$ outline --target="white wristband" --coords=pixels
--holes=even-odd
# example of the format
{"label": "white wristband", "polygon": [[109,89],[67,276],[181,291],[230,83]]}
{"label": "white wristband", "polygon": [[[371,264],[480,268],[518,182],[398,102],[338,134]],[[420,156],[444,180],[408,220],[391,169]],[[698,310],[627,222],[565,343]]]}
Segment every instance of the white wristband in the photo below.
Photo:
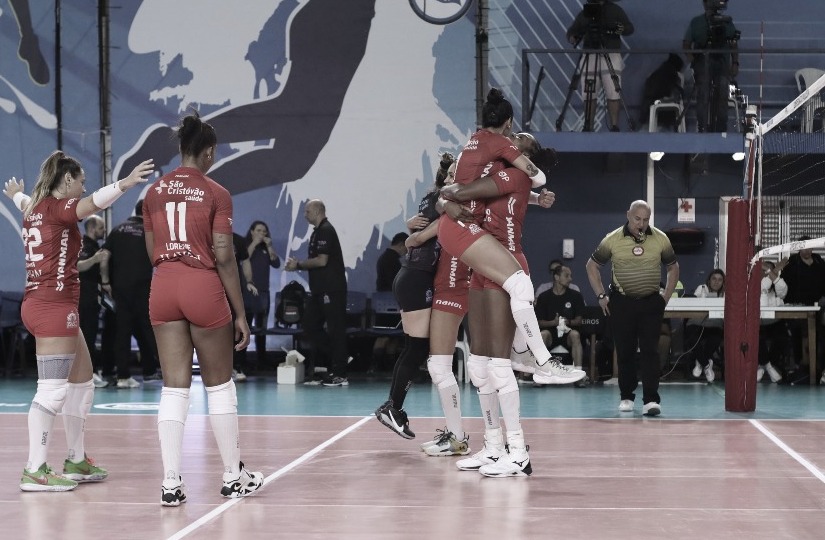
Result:
{"label": "white wristband", "polygon": [[24,210],[31,200],[31,197],[22,192],[18,192],[13,195],[12,199],[15,205],[20,211],[24,211]]}
{"label": "white wristband", "polygon": [[92,201],[98,208],[103,209],[107,208],[113,204],[124,193],[119,186],[119,181],[115,182],[115,183],[102,187],[94,192],[92,195]]}
{"label": "white wristband", "polygon": [[532,184],[532,188],[536,188],[544,186],[546,183],[546,176],[540,169],[537,174],[531,177]]}

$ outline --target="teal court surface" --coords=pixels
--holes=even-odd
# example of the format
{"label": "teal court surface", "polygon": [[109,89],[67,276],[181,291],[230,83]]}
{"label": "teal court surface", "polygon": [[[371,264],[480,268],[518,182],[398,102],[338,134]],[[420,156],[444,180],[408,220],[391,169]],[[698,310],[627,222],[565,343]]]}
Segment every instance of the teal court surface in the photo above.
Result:
{"label": "teal court surface", "polygon": [[[387,398],[388,379],[351,379],[348,388],[278,384],[273,377],[253,378],[238,386],[242,457],[249,469],[262,471],[267,481],[258,493],[243,500],[219,497],[221,465],[209,424],[205,394],[198,379],[193,384],[191,412],[186,426],[182,472],[189,502],[176,509],[159,506],[162,475],[155,419],[161,384],[153,381],[138,389],[98,389],[87,427],[87,451],[111,473],[106,482],[82,485],[67,493],[22,493],[17,486],[27,453],[26,413],[35,389],[35,379],[0,379],[0,436],[3,440],[0,481],[0,513],[6,538],[117,539],[200,538],[491,538],[684,539],[701,538],[822,539],[825,500],[825,387],[757,384],[757,409],[751,414],[724,411],[724,383],[662,383],[662,417],[642,418],[638,389],[635,413],[619,413],[617,386],[549,387],[520,386],[523,424],[534,473],[529,477],[491,479],[455,468],[456,457],[426,457],[418,446],[443,426],[437,394],[428,382],[413,386],[405,406],[417,439],[404,440],[377,422],[371,413]],[[481,449],[482,426],[476,394],[470,384],[462,386],[462,405],[472,453]],[[66,452],[61,418],[57,418],[49,456],[50,464],[59,471]]]}

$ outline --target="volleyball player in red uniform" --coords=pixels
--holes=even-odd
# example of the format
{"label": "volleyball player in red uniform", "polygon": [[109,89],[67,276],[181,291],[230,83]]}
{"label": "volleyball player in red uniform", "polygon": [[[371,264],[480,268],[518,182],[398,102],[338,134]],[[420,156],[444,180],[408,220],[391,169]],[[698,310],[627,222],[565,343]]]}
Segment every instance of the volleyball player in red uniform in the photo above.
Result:
{"label": "volleyball player in red uniform", "polygon": [[[534,295],[532,283],[514,256],[482,227],[483,201],[475,199],[468,202],[478,219],[476,223],[464,224],[448,219],[440,220],[438,236],[443,248],[473,269],[502,287],[510,296],[510,308],[517,327],[536,359],[535,381],[547,384],[557,384],[561,382],[575,382],[579,377],[553,358],[542,340],[533,306]],[[517,167],[524,159],[529,164],[525,167],[520,167],[531,179],[532,188],[545,184],[546,176],[515,147],[505,148],[502,141],[512,128],[513,106],[504,99],[500,91],[493,89],[489,93],[482,112],[482,129],[473,136],[464,148],[457,161],[456,184],[466,184],[481,176],[496,174],[508,162]],[[482,379],[486,378],[485,373],[478,373]],[[483,368],[479,362],[474,367]]]}
{"label": "volleyball player in red uniform", "polygon": [[[452,156],[445,153],[436,174],[434,189],[422,199],[417,216],[407,221],[412,234],[407,241],[408,251],[401,270],[394,281],[393,290],[401,308],[402,324],[405,334],[405,346],[394,367],[389,399],[374,412],[379,421],[403,437],[410,439],[415,436],[410,428],[407,414],[402,408],[404,400],[422,362],[426,359],[431,379],[436,386],[444,412],[447,426],[436,438],[421,445],[421,450],[431,456],[464,455],[470,452],[463,429],[458,383],[452,371],[452,355],[459,326],[466,313],[470,270],[466,265],[442,252],[436,238],[439,216],[439,190],[447,183],[452,183],[454,164]],[[452,208],[457,216],[461,208]]]}
{"label": "volleyball player in red uniform", "polygon": [[[472,457],[457,462],[458,468],[464,470],[478,470],[486,476],[522,476],[531,474],[532,470],[520,422],[518,385],[512,367],[510,356],[515,327],[509,296],[500,285],[474,271],[470,294],[470,333],[474,336],[468,368],[472,381],[477,387],[485,425],[484,448]],[[530,179],[521,171],[515,168],[507,168],[491,176],[471,183],[441,190],[444,197],[460,202],[476,199],[485,199],[486,207],[484,229],[518,261],[525,274],[530,274],[521,246],[522,224],[531,192]],[[555,151],[540,149],[532,136],[519,134],[515,139],[518,146],[546,170],[556,164]],[[507,428],[507,444],[506,451],[498,416],[499,406]],[[568,370],[572,379],[584,377],[584,373]]]}
{"label": "volleyball player in red uniform", "polygon": [[[234,498],[249,495],[262,486],[264,476],[259,472],[248,472],[240,460],[236,388],[231,378],[234,342],[236,351],[245,348],[249,341],[250,331],[246,320],[232,238],[232,202],[228,191],[204,174],[214,165],[217,139],[214,129],[195,113],[183,118],[178,130],[182,160],[181,166],[160,178],[146,194],[143,210],[147,250],[155,268],[150,295],[150,317],[157,343],[164,381],[159,407],[158,426],[164,472],[161,501],[163,506],[177,506],[186,501],[185,487],[180,476],[183,433],[189,407],[193,354],[196,350],[207,397],[210,421],[224,466],[221,495]],[[235,313],[234,325],[229,305]]]}
{"label": "volleyball player in red uniform", "polygon": [[[88,197],[80,198],[84,192],[85,174],[79,162],[60,151],[54,151],[43,163],[31,197],[23,193],[23,183],[13,178],[6,182],[4,192],[23,213],[23,235],[27,276],[21,314],[26,328],[35,338],[38,373],[37,389],[28,414],[29,454],[20,483],[22,491],[66,491],[74,489],[78,482],[103,481],[108,475],[108,471],[95,465],[85,454],[84,425],[93,401],[94,387],[90,354],[79,326],[78,310],[79,294],[79,276],[77,267],[81,238],[77,222],[111,205],[127,189],[144,182],[154,168],[150,159],[137,166],[128,177],[101,188]],[[55,415],[63,413],[68,449],[62,476],[54,474],[46,461]]]}

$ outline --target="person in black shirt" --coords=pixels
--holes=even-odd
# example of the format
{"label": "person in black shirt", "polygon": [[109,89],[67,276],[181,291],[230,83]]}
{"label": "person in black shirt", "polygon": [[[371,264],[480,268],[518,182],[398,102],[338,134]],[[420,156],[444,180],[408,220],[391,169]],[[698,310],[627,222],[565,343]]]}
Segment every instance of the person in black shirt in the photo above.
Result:
{"label": "person in black shirt", "polygon": [[[324,203],[317,198],[306,203],[304,211],[305,219],[315,228],[310,238],[307,259],[303,261],[290,257],[283,268],[287,271],[307,270],[309,275],[309,284],[310,294],[306,303],[303,325],[309,339],[314,345],[313,357],[317,356],[318,349],[328,343],[331,370],[322,382],[326,386],[347,386],[347,360],[346,317],[347,283],[342,251],[336,230],[326,217]],[[310,367],[315,365],[314,357]],[[324,330],[324,322],[326,322],[326,334]]]}
{"label": "person in black shirt", "polygon": [[115,337],[115,357],[117,365],[117,388],[134,388],[140,385],[131,375],[131,338],[133,334],[138,344],[144,381],[161,380],[158,370],[158,356],[157,347],[149,316],[149,295],[153,268],[146,250],[141,198],[135,206],[135,215],[129,218],[111,231],[103,247],[111,253],[110,259],[100,267],[104,290],[111,295],[115,303],[116,332]]}
{"label": "person in black shirt", "polygon": [[376,266],[376,291],[391,291],[394,280],[402,265],[401,259],[407,252],[407,248],[404,241],[410,236],[406,233],[402,232],[397,234],[391,239],[391,244],[378,259]]}
{"label": "person in black shirt", "polygon": [[80,280],[80,297],[78,311],[81,329],[92,359],[94,368],[93,379],[95,387],[106,387],[110,383],[106,380],[114,375],[114,368],[110,349],[115,326],[113,313],[109,310],[105,310],[103,332],[101,337],[103,353],[97,349],[96,343],[100,325],[100,304],[99,299],[101,278],[100,264],[109,259],[110,251],[100,248],[99,241],[105,236],[105,223],[99,215],[91,215],[84,223],[85,233],[83,237],[78,262],[78,268]]}
{"label": "person in black shirt", "polygon": [[582,369],[582,344],[578,328],[581,324],[584,310],[584,302],[581,293],[570,288],[572,280],[572,273],[570,268],[561,264],[553,270],[554,283],[553,287],[539,295],[534,306],[542,336],[548,349],[561,345],[569,347],[575,368]]}
{"label": "person in black shirt", "polygon": [[[243,236],[233,232],[233,248],[238,266],[238,272],[241,285],[241,290],[244,298],[245,312],[248,305],[258,301],[259,292],[254,282],[246,240]],[[233,366],[232,377],[235,382],[245,382],[247,378],[245,373],[246,355],[246,349],[238,350],[233,349]],[[252,320],[247,313],[247,322]]]}

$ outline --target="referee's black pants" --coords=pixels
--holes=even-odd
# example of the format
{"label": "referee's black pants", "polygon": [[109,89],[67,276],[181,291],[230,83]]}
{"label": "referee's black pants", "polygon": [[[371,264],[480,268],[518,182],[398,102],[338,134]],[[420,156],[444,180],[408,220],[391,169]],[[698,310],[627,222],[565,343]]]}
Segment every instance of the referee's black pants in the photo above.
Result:
{"label": "referee's black pants", "polygon": [[638,380],[637,367],[635,362],[637,347],[640,353],[639,371],[641,376],[643,389],[643,403],[660,402],[660,397],[658,391],[660,372],[658,345],[666,302],[660,294],[656,293],[646,297],[635,298],[614,292],[609,296],[610,322],[617,354],[618,378],[621,400],[634,400]]}

